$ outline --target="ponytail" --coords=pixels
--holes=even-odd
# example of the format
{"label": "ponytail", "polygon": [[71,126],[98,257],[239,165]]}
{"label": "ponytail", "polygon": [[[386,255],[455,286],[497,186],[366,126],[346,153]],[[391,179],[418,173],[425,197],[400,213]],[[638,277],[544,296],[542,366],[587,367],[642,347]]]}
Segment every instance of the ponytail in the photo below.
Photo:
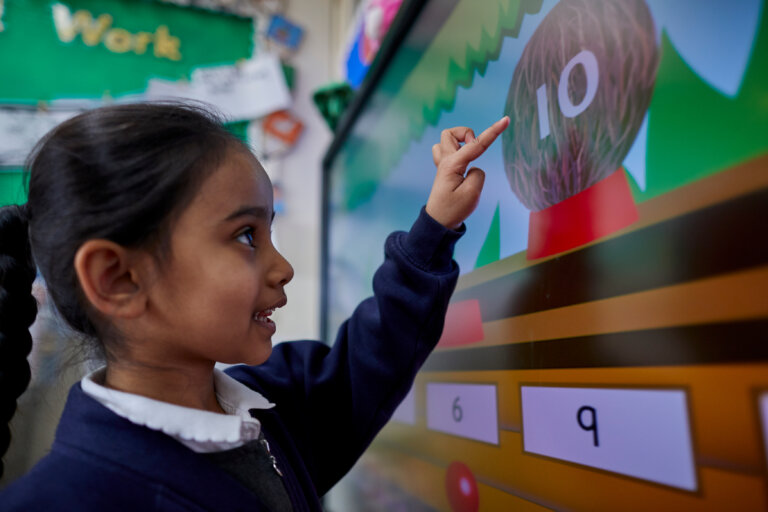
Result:
{"label": "ponytail", "polygon": [[[0,208],[0,457],[4,456],[10,442],[10,431],[8,423],[16,411],[16,400],[27,387],[31,378],[30,366],[26,359],[32,347],[32,340],[29,329],[37,313],[37,304],[31,292],[36,273],[31,252],[28,231],[27,205],[21,206],[12,205]],[[0,459],[0,478],[5,470]]]}

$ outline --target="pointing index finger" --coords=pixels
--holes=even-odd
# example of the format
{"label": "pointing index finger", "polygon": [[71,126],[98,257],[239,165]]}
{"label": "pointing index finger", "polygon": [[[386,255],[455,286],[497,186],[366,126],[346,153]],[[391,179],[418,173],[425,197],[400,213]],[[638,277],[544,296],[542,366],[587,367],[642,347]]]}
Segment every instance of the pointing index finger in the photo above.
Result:
{"label": "pointing index finger", "polygon": [[471,143],[466,144],[458,150],[458,154],[462,160],[466,160],[467,163],[479,157],[510,124],[510,118],[505,116],[485,130]]}

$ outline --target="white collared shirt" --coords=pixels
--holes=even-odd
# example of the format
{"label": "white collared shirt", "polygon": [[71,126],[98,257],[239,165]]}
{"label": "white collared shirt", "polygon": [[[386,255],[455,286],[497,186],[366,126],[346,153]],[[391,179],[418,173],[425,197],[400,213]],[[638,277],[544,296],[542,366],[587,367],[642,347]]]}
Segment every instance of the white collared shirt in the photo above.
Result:
{"label": "white collared shirt", "polygon": [[82,390],[87,394],[120,416],[136,424],[163,432],[196,452],[204,453],[222,451],[236,448],[259,437],[261,427],[260,422],[249,415],[249,409],[268,409],[274,407],[267,399],[218,369],[214,369],[215,394],[220,405],[227,415],[180,406],[134,394],[116,390],[103,386],[105,366],[85,376],[81,381]]}

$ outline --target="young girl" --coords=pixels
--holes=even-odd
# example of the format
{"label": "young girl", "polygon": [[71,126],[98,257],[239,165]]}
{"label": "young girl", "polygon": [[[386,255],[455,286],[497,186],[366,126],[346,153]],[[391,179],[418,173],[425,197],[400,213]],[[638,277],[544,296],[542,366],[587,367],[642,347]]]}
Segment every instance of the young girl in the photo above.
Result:
{"label": "young girl", "polygon": [[[31,155],[28,203],[0,209],[0,373],[4,421],[14,414],[15,400],[30,380],[25,358],[32,345],[28,329],[37,311],[30,291],[37,267],[60,314],[73,329],[100,346],[107,364],[72,387],[50,454],[0,494],[0,510],[273,510],[320,510],[319,498],[352,467],[409,389],[417,371],[438,340],[458,270],[451,257],[465,218],[476,208],[485,175],[480,169],[465,170],[509,124],[505,117],[477,137],[465,126],[446,130],[432,152],[438,171],[427,203],[408,233],[396,232],[385,241],[385,260],[374,277],[374,297],[362,302],[331,345],[306,341],[270,345],[276,327],[270,313],[286,304],[285,288],[294,270],[271,244],[272,188],[266,173],[244,144],[224,130],[215,118],[195,107],[164,104],[110,106],[90,111],[59,125],[41,141]],[[213,367],[216,362],[245,363],[222,372]],[[0,445],[4,452],[10,434],[4,429]]]}

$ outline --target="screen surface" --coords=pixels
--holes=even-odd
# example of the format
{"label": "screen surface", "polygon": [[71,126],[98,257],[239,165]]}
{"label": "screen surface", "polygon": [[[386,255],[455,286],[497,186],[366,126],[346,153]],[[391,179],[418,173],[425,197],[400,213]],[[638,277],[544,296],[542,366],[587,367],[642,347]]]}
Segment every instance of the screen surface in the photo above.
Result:
{"label": "screen surface", "polygon": [[329,339],[358,302],[371,293],[371,276],[382,260],[383,239],[393,230],[407,229],[426,200],[435,173],[430,149],[445,128],[462,124],[479,131],[504,115],[511,116],[511,128],[474,164],[487,172],[483,197],[455,251],[462,274],[446,318],[444,334],[399,410],[343,485],[366,510],[391,510],[393,502],[411,510],[660,510],[767,509],[766,435],[768,431],[768,102],[768,22],[763,1],[570,0],[518,1],[433,0],[425,3],[391,51],[349,127],[327,159],[326,319]]}

